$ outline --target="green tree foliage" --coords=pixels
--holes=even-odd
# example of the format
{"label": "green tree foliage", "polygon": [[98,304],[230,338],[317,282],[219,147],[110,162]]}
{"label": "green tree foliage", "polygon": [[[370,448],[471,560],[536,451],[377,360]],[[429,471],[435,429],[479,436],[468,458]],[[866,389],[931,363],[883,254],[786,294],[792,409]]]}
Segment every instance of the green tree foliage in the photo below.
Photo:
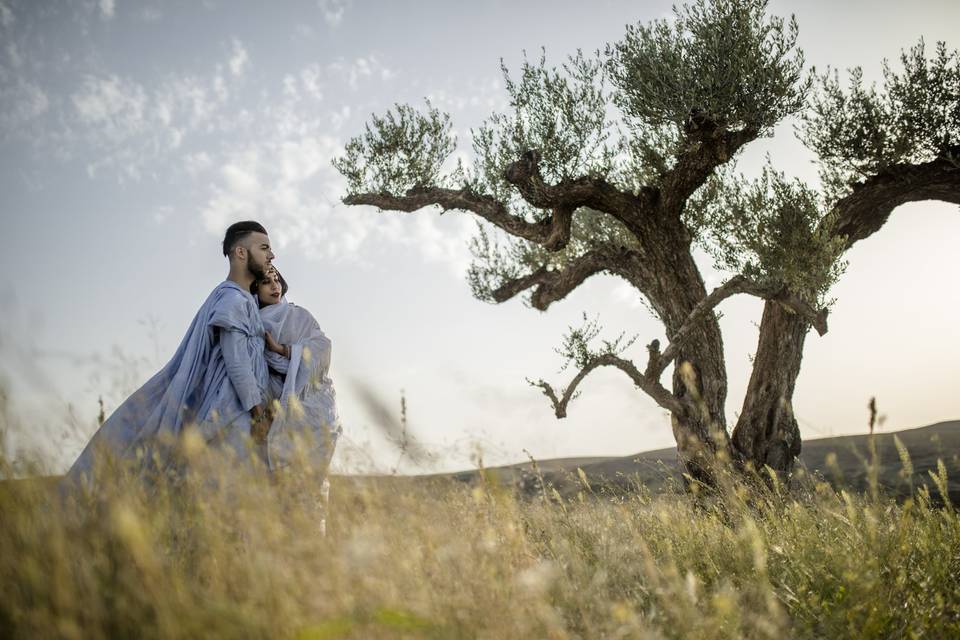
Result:
{"label": "green tree foliage", "polygon": [[[688,219],[704,233],[701,243],[713,257],[717,268],[742,275],[769,288],[783,287],[820,306],[827,304],[827,293],[845,269],[845,262],[839,258],[845,248],[843,238],[833,236],[831,227],[821,223],[824,217],[821,195],[797,179],[788,180],[782,172],[778,172],[768,164],[758,179],[751,181],[741,176],[737,179],[715,180],[692,200],[688,209]],[[703,222],[694,222],[695,216],[703,216]]]}
{"label": "green tree foliage", "polygon": [[519,72],[519,78],[513,80],[507,67],[501,63],[511,110],[505,113],[495,113],[474,132],[473,149],[478,160],[478,170],[472,185],[479,190],[511,202],[515,206],[525,206],[515,195],[515,189],[503,178],[506,168],[528,150],[535,149],[541,153],[540,166],[544,179],[551,183],[584,175],[607,176],[614,165],[615,149],[610,143],[612,123],[607,113],[609,98],[604,67],[600,60],[588,58],[581,50],[559,68],[548,68],[545,51],[535,63],[525,59]]}
{"label": "green tree foliage", "polygon": [[939,42],[932,58],[927,59],[925,43],[921,38],[919,43],[901,54],[901,69],[897,70],[884,60],[882,90],[864,84],[862,69],[856,68],[850,72],[846,91],[836,71],[829,71],[818,77],[820,91],[814,95],[810,109],[803,113],[802,135],[806,144],[816,152],[821,163],[823,184],[829,196],[836,198],[846,194],[854,183],[882,172],[897,164],[918,164],[943,156],[960,163],[960,59],[956,51],[948,51],[945,43]]}
{"label": "green tree foliage", "polygon": [[[729,131],[748,131],[751,138],[768,133],[774,124],[802,108],[810,82],[802,77],[803,53],[796,47],[797,23],[765,15],[766,1],[701,1],[676,9],[674,19],[628,27],[623,39],[591,57],[579,50],[558,68],[548,66],[544,51],[537,60],[524,60],[515,79],[502,64],[510,110],[494,114],[471,134],[475,167],[442,175],[439,171],[455,147],[448,116],[430,107],[422,114],[406,104],[372,118],[364,134],[351,140],[335,166],[347,177],[349,193],[406,193],[409,189],[431,185],[457,186],[507,202],[512,212],[532,221],[545,219],[550,213],[527,203],[504,177],[507,167],[529,149],[540,152],[540,170],[546,183],[554,183],[582,176],[600,176],[619,188],[634,192],[657,185],[688,149],[702,143],[703,138]],[[637,242],[619,222],[596,211],[586,210],[573,221],[570,243],[560,251],[549,251],[534,243],[497,234],[481,225],[471,245],[475,258],[468,277],[475,296],[488,301],[498,285],[542,264],[559,269],[592,247],[610,243],[631,247]],[[721,241],[710,248],[726,256],[717,263],[736,271],[764,269],[767,280],[797,269],[773,264],[775,256],[793,251],[797,245],[771,249],[777,238],[796,236],[799,230],[776,225],[807,224],[815,213],[799,200],[786,208],[806,213],[802,220],[784,214],[763,222],[768,232],[762,241],[747,242],[750,220],[733,220],[714,205],[685,218],[693,236]],[[757,216],[766,204],[757,200],[768,195],[783,210],[786,197],[801,193],[754,190],[748,200]],[[764,261],[732,256],[762,250]],[[730,198],[737,187],[734,182],[721,188]],[[804,290],[821,290],[822,283]]]}
{"label": "green tree foliage", "polygon": [[439,182],[445,183],[457,180],[459,173],[443,176],[440,169],[457,144],[450,133],[451,125],[449,115],[431,107],[428,101],[426,115],[422,114],[408,105],[398,105],[383,116],[373,115],[363,134],[347,142],[344,157],[335,159],[334,165],[347,179],[349,192],[403,193],[411,189]]}
{"label": "green tree foliage", "polygon": [[786,26],[781,18],[766,16],[764,0],[700,2],[675,10],[675,18],[627,27],[624,39],[606,48],[607,64],[616,91],[613,97],[628,135],[622,144],[627,156],[624,178],[635,177],[640,185],[655,183],[669,169],[689,137],[684,134],[700,123],[712,131],[747,130],[766,135],[779,120],[801,110],[809,82],[802,79],[803,53],[796,47],[797,25],[793,19]]}

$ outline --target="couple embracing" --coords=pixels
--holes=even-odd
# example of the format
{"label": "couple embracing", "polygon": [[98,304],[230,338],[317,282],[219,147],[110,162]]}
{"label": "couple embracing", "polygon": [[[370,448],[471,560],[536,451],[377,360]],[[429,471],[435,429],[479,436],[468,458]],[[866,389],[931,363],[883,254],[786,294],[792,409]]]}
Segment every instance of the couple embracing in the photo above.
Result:
{"label": "couple embracing", "polygon": [[229,261],[229,277],[215,288],[199,310],[171,361],[117,408],[101,426],[64,478],[64,488],[95,487],[95,472],[105,457],[143,474],[180,472],[185,459],[177,454],[188,431],[197,435],[208,449],[224,453],[231,469],[275,473],[290,465],[307,464],[324,476],[341,429],[332,384],[328,376],[332,346],[309,311],[286,301],[287,283],[272,264],[274,256],[266,229],[254,220],[232,224],[225,233],[222,251]]}

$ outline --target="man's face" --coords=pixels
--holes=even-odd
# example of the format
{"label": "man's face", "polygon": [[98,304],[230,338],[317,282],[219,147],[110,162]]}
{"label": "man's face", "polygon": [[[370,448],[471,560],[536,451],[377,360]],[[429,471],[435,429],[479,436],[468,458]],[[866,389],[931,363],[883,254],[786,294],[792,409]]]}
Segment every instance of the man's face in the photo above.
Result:
{"label": "man's face", "polygon": [[269,269],[272,265],[272,261],[275,257],[270,245],[269,239],[267,235],[259,232],[252,232],[245,240],[244,245],[246,249],[247,259],[247,268],[256,280],[260,280],[264,279]]}

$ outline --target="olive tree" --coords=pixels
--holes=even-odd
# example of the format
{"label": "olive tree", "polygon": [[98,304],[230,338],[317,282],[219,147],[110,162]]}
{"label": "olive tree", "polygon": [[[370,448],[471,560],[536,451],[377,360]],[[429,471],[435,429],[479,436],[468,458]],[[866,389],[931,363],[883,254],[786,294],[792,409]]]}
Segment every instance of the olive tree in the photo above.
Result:
{"label": "olive tree", "polygon": [[[476,298],[498,304],[525,293],[530,306],[543,311],[598,273],[617,275],[637,290],[663,325],[668,343],[650,342],[645,364],[625,358],[630,339],[598,341],[599,327],[592,321],[566,335],[561,351],[577,373],[562,389],[534,380],[562,419],[582,380],[598,367],[616,367],[670,415],[680,457],[693,479],[711,483],[717,459],[787,474],[800,450],[800,436],[791,403],[807,331],[827,332],[828,290],[842,272],[844,250],[879,229],[893,208],[907,201],[934,198],[960,202],[960,172],[957,160],[960,82],[956,55],[941,45],[928,61],[922,43],[904,55],[899,73],[886,66],[882,90],[865,86],[857,70],[845,90],[837,75],[805,72],[795,21],[768,15],[765,0],[699,0],[675,10],[675,18],[627,27],[622,39],[591,55],[578,51],[557,68],[547,64],[545,55],[523,62],[516,75],[503,68],[510,107],[471,132],[473,156],[469,166],[449,161],[456,147],[450,117],[428,104],[421,110],[402,104],[371,120],[334,163],[349,183],[344,203],[406,213],[429,208],[470,213],[480,221],[468,281]],[[725,418],[727,379],[717,305],[736,293],[757,296],[766,302],[751,379],[737,423],[730,433]],[[814,189],[769,167],[751,181],[734,173],[731,165],[744,145],[772,133],[775,125],[788,117],[799,122],[800,135],[822,162],[822,186]],[[702,246],[731,277],[708,293],[692,251]]]}

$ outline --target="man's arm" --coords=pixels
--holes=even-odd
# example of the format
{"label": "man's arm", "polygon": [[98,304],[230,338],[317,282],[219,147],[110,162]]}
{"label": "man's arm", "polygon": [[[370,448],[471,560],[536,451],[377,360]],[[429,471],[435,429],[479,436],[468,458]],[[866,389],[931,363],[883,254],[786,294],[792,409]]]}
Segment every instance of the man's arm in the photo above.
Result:
{"label": "man's arm", "polygon": [[264,409],[262,394],[253,372],[253,364],[246,346],[247,337],[242,331],[220,328],[220,342],[228,377],[235,389],[243,409],[251,413],[251,435],[254,440],[261,443],[265,442],[272,422],[269,412]]}
{"label": "man's arm", "polygon": [[[262,409],[262,393],[253,371],[253,363],[247,349],[247,336],[240,331],[229,329],[220,329],[220,342],[228,377],[236,391],[242,407],[246,411],[250,411],[255,419]],[[252,413],[255,409],[257,414]]]}

